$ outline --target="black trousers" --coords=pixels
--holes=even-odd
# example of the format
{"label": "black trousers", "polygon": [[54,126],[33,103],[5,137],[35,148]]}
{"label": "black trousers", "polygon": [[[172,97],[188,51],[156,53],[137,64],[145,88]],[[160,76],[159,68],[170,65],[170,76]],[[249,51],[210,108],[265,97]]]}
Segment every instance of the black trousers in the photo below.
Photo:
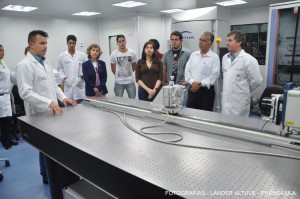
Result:
{"label": "black trousers", "polygon": [[187,105],[188,108],[200,109],[201,110],[213,111],[214,101],[215,97],[215,93],[214,86],[211,86],[209,90],[205,87],[200,87],[200,88],[196,93],[192,92],[189,90]]}
{"label": "black trousers", "polygon": [[1,139],[2,145],[10,145],[10,143],[12,140],[11,134],[12,118],[11,116],[7,116],[9,117],[4,117],[0,118],[1,134]]}

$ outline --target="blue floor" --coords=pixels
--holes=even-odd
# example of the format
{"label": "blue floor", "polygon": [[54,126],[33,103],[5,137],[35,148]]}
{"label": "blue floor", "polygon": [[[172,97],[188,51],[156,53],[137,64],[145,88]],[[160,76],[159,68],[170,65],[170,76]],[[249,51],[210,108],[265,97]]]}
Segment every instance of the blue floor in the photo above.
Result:
{"label": "blue floor", "polygon": [[0,183],[0,199],[6,199],[4,198],[13,199],[50,199],[50,192],[49,185],[45,185],[43,184],[41,175],[39,173],[39,161],[38,150],[34,148],[25,141],[21,139],[19,145],[13,147],[13,149],[7,150],[3,149],[0,143],[0,158],[9,158],[10,163],[10,167],[5,167],[4,161],[0,161],[0,170],[2,170],[4,178]]}

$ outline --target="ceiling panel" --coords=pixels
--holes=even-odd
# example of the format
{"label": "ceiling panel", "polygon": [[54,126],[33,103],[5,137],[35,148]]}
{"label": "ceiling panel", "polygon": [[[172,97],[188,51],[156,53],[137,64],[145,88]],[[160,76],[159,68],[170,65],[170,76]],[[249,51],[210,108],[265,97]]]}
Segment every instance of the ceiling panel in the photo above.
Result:
{"label": "ceiling panel", "polygon": [[[85,11],[96,12],[100,12],[100,15],[93,16],[93,18],[104,18],[113,17],[132,14],[137,13],[142,13],[158,15],[164,15],[159,11],[163,10],[176,8],[180,8],[185,10],[206,7],[215,6],[215,3],[221,0],[140,0],[143,2],[148,3],[147,5],[134,8],[124,8],[112,6],[113,3],[118,3],[122,1],[120,0],[56,0],[0,0],[0,6],[1,8],[11,4],[15,5],[32,6],[40,8],[28,13],[24,13],[0,10],[0,15],[11,15],[34,16],[64,17],[71,17],[73,13]],[[232,10],[241,9],[253,8],[258,7],[265,7],[271,4],[275,3],[288,2],[281,0],[245,0],[249,3],[240,5],[227,7],[227,8]],[[75,17],[85,17],[83,16],[72,16]]]}

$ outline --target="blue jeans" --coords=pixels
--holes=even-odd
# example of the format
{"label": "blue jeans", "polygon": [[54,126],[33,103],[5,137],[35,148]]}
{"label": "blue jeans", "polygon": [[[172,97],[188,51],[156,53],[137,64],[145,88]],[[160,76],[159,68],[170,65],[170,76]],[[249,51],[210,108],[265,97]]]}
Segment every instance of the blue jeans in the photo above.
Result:
{"label": "blue jeans", "polygon": [[124,92],[125,88],[127,92],[129,98],[135,99],[136,95],[136,87],[134,81],[133,83],[127,84],[119,84],[115,83],[114,91],[116,96],[123,97]]}
{"label": "blue jeans", "polygon": [[160,91],[158,89],[157,93],[150,99],[148,99],[149,95],[148,92],[144,91],[146,90],[140,90],[139,88],[138,92],[138,96],[139,100],[148,101],[152,102],[155,98],[156,97],[158,92]]}
{"label": "blue jeans", "polygon": [[148,98],[149,94],[145,91],[139,89],[138,92],[138,96],[139,100],[148,101]]}
{"label": "blue jeans", "polygon": [[187,84],[184,92],[184,97],[182,102],[182,106],[185,107],[187,107],[188,96],[190,87],[189,83],[188,86]]}

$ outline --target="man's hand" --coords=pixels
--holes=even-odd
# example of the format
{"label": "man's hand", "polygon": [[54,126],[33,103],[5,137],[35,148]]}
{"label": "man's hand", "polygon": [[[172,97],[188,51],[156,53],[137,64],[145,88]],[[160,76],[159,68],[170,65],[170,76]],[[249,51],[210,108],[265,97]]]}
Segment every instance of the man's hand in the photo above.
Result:
{"label": "man's hand", "polygon": [[62,102],[66,108],[68,102],[70,104],[73,106],[76,106],[77,104],[77,102],[71,99],[67,98],[65,98]]}
{"label": "man's hand", "polygon": [[200,89],[201,85],[201,83],[194,81],[196,82],[193,82],[191,86],[190,91],[195,93],[196,92]]}
{"label": "man's hand", "polygon": [[53,100],[49,106],[51,113],[53,113],[53,115],[61,115],[63,112],[61,108],[55,103],[54,104]]}

